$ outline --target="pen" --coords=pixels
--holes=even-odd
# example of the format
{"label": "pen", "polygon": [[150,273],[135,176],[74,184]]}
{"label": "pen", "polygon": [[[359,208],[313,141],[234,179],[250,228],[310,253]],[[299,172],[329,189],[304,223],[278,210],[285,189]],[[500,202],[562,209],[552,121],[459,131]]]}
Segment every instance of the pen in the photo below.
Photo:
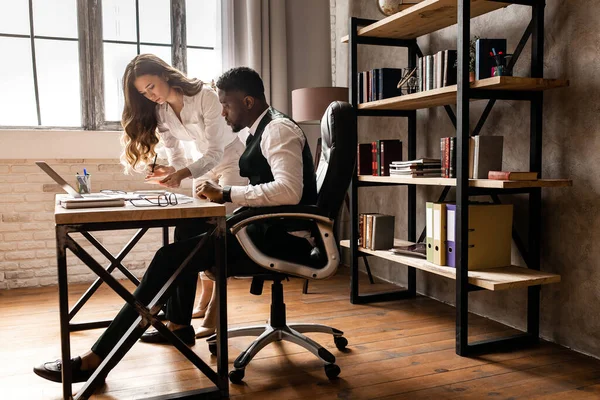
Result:
{"label": "pen", "polygon": [[156,163],[157,158],[157,154],[156,152],[154,159],[154,161],[152,165],[151,173],[155,172],[154,171],[154,170]]}

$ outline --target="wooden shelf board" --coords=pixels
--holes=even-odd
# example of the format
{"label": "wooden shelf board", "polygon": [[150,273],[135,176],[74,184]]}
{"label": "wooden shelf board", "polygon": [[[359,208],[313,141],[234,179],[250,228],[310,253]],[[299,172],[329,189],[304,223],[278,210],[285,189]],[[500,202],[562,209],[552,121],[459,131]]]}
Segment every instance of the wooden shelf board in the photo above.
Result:
{"label": "wooden shelf board", "polygon": [[[457,0],[426,0],[388,17],[360,29],[358,31],[359,36],[386,38],[409,39],[413,39],[453,25],[457,23]],[[509,6],[511,3],[506,3],[482,0],[471,0],[471,18],[475,17]],[[348,36],[343,36],[342,42],[348,42]]]}
{"label": "wooden shelf board", "polygon": [[[484,188],[503,189],[535,188],[566,187],[572,186],[572,181],[567,179],[541,179],[534,181],[513,181],[482,179],[472,179],[468,181],[470,187]],[[439,178],[435,177],[423,178],[414,178],[398,176],[381,176],[359,175],[358,180],[364,182],[387,183],[424,185],[441,186],[456,186],[456,178]]]}
{"label": "wooden shelf board", "polygon": [[[468,274],[470,284],[492,291],[504,290],[545,284],[558,283],[561,279],[559,275],[540,271],[531,270],[526,268],[515,266],[509,266],[483,270],[469,271]],[[423,258],[393,254],[392,252],[384,250],[370,250],[359,247],[361,252],[412,267],[451,279],[456,279],[456,269],[449,267],[436,265],[428,262]],[[395,239],[395,246],[409,245],[410,243],[399,239]],[[350,248],[350,240],[342,240],[339,244],[343,247]]]}
{"label": "wooden shelf board", "polygon": [[[380,100],[358,104],[358,110],[414,110],[454,104],[456,103],[457,85],[453,85],[446,87]],[[513,91],[539,91],[569,86],[569,80],[501,76],[483,79],[471,83],[470,88],[475,89],[498,90]]]}

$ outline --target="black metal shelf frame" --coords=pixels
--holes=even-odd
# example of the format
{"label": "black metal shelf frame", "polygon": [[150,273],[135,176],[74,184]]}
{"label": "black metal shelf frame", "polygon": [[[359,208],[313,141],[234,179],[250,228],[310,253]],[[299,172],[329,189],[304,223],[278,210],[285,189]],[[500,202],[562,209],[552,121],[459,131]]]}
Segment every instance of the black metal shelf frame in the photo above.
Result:
{"label": "black metal shelf frame", "polygon": [[[457,35],[458,67],[456,115],[450,106],[443,106],[456,130],[457,140],[457,171],[456,194],[457,213],[456,238],[458,242],[456,257],[456,353],[462,356],[506,350],[536,344],[539,337],[540,285],[528,287],[527,306],[527,331],[512,337],[468,343],[468,293],[477,289],[468,283],[468,215],[467,211],[469,196],[490,195],[494,202],[501,203],[497,194],[528,193],[528,219],[529,227],[527,247],[513,228],[513,239],[528,268],[540,271],[541,188],[530,188],[501,190],[469,187],[468,172],[468,142],[471,135],[478,135],[497,100],[518,100],[530,102],[530,171],[538,172],[541,179],[542,156],[543,92],[518,91],[514,92],[473,89],[469,88],[470,0],[457,0]],[[417,56],[423,56],[416,40],[390,39],[358,36],[358,28],[378,21],[351,17],[349,23],[349,101],[357,110],[357,117],[364,116],[408,117],[408,159],[416,159],[416,110],[407,111],[385,110],[358,110],[357,66],[358,44],[404,47],[408,50],[408,68],[415,68]],[[351,231],[350,235],[351,279],[350,302],[356,304],[404,299],[416,297],[416,269],[407,265],[407,289],[392,292],[369,294],[359,294],[358,265],[358,187],[398,185],[387,183],[359,182],[355,171],[350,187]],[[515,50],[512,65],[516,62],[527,42],[531,37],[531,77],[543,79],[544,37],[544,0],[523,0],[511,1],[501,0],[508,3],[530,6],[532,11],[531,20]],[[407,185],[408,241],[416,242],[416,185]],[[489,99],[489,101],[472,133],[469,126],[469,99]],[[451,187],[445,186],[439,200],[444,200]],[[423,241],[423,232],[418,240]]]}

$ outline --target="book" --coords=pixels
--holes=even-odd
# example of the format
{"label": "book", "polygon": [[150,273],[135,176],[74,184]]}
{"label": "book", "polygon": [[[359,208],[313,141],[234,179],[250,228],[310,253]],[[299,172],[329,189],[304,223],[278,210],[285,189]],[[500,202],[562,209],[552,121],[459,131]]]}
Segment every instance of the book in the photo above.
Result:
{"label": "book", "polygon": [[79,199],[61,199],[60,204],[63,208],[70,209],[88,208],[111,207],[120,207],[125,206],[125,200],[122,198],[112,198],[110,199],[102,199],[86,201],[76,201]]}
{"label": "book", "polygon": [[377,100],[385,99],[395,97],[401,95],[401,91],[397,86],[398,82],[402,79],[402,69],[398,68],[379,68],[377,73],[378,79],[378,93]]}
{"label": "book", "polygon": [[393,247],[394,239],[394,233],[395,217],[391,215],[376,214],[372,216],[372,223],[370,249],[375,250],[386,250]]}
{"label": "book", "polygon": [[440,159],[428,158],[423,158],[419,159],[402,161],[393,161],[391,162],[391,166],[400,166],[411,165],[415,165],[440,164]]}
{"label": "book", "polygon": [[359,143],[357,150],[357,167],[358,175],[372,175],[373,171],[372,158],[372,148],[371,150],[372,144],[370,143]]}
{"label": "book", "polygon": [[496,65],[494,58],[491,54],[494,50],[498,54],[506,54],[507,44],[506,39],[489,39],[481,38],[476,41],[475,79],[478,80],[488,78],[492,76],[491,68]]}
{"label": "book", "polygon": [[444,67],[443,78],[444,76],[443,86],[449,86],[457,84],[457,67],[456,63],[457,57],[457,50],[444,50]]}
{"label": "book", "polygon": [[538,172],[502,171],[488,171],[488,179],[499,180],[527,181],[534,181],[538,179]]}
{"label": "book", "polygon": [[411,245],[401,246],[395,246],[389,250],[392,252],[392,253],[402,255],[414,256],[422,258],[426,258],[426,243],[416,243]]}
{"label": "book", "polygon": [[426,75],[425,90],[430,90],[434,89],[434,62],[432,54],[427,56],[425,56],[426,62],[425,67],[426,65],[426,69],[425,74]]}
{"label": "book", "polygon": [[502,171],[503,136],[483,136],[479,135],[474,137],[473,175],[473,179],[487,179],[489,171]]}
{"label": "book", "polygon": [[395,161],[402,161],[402,141],[395,139],[389,140],[378,140],[378,154],[377,161],[378,159],[379,176],[390,176],[390,164]]}

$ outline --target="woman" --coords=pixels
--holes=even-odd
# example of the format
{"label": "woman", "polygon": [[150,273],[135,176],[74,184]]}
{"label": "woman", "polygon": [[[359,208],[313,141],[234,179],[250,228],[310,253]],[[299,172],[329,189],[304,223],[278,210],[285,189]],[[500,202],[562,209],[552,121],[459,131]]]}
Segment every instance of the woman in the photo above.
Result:
{"label": "woman", "polygon": [[[221,115],[222,107],[215,91],[200,80],[187,78],[183,73],[152,54],[142,54],[135,57],[126,67],[123,78],[125,105],[122,118],[124,151],[123,158],[127,171],[147,171],[147,179],[169,188],[179,187],[183,179],[193,178],[193,194],[198,184],[210,179],[221,185],[247,185],[247,179],[239,176],[239,158],[244,150],[244,146]],[[201,272],[200,277],[202,292],[197,306],[193,311],[193,317],[205,317],[203,325],[197,332],[197,337],[207,336],[214,333],[216,322],[214,313],[209,307],[214,284]],[[203,155],[188,165],[182,144],[185,140],[194,142],[196,149]],[[175,239],[180,240],[202,233],[203,228],[196,226],[176,228]],[[161,139],[164,144],[169,165],[154,164],[155,148]],[[187,290],[195,294],[196,282],[191,282]]]}

